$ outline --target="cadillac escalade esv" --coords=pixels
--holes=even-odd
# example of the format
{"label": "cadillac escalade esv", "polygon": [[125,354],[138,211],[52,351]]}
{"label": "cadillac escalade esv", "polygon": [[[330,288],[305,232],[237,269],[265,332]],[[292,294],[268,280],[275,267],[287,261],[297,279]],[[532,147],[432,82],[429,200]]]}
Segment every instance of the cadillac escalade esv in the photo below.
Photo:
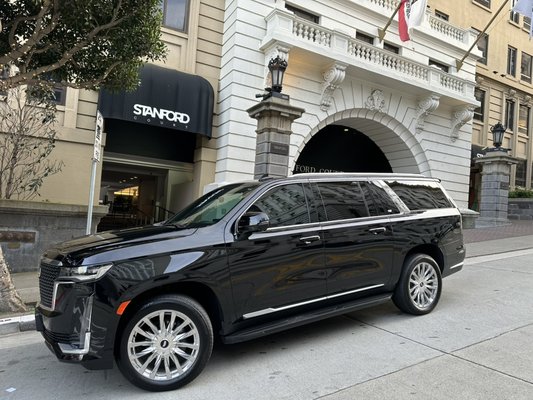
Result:
{"label": "cadillac escalade esv", "polygon": [[442,278],[461,270],[465,256],[460,212],[437,180],[416,175],[380,174],[301,174],[286,178],[228,184],[203,196],[172,218],[157,225],[95,234],[59,244],[45,252],[40,267],[40,301],[36,309],[37,329],[41,331],[47,345],[60,360],[80,363],[90,369],[112,368],[114,359],[126,378],[141,388],[154,391],[175,389],[193,380],[204,368],[210,357],[215,336],[225,343],[236,343],[391,300],[404,312],[420,315],[433,311],[441,296]]}

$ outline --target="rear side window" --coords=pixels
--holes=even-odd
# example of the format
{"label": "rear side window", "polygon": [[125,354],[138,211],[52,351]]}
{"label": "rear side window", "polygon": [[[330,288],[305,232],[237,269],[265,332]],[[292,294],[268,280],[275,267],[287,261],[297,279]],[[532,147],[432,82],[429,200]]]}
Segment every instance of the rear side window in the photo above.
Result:
{"label": "rear side window", "polygon": [[392,214],[399,213],[399,210],[397,206],[384,189],[373,182],[360,182],[361,187],[367,203],[370,215],[373,216],[389,215]]}
{"label": "rear side window", "polygon": [[322,199],[326,215],[320,219],[322,220],[326,219],[330,221],[367,217],[369,213],[367,205],[362,191],[358,182],[337,182],[323,183],[319,182],[317,185]]}
{"label": "rear side window", "polygon": [[423,210],[441,208],[448,208],[453,206],[436,182],[420,181],[394,181],[387,181],[388,186],[392,189],[411,211],[419,210]]}
{"label": "rear side window", "polygon": [[249,210],[263,212],[268,215],[271,227],[289,226],[294,225],[310,223],[310,215],[307,201],[302,184],[289,184],[272,189],[252,205]]}

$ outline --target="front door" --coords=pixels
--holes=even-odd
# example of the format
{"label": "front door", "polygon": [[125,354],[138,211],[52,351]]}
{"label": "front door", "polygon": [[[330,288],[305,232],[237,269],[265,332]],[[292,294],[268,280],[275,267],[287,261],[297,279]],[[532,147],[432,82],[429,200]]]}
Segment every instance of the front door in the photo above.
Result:
{"label": "front door", "polygon": [[263,232],[254,233],[248,237],[239,238],[228,244],[229,264],[237,318],[247,319],[265,315],[274,315],[282,311],[290,311],[310,302],[314,302],[326,295],[326,274],[324,270],[323,239],[314,209],[309,206],[309,189],[306,183],[291,183],[278,186],[269,190],[250,206],[249,210],[264,212],[269,216],[270,228]]}

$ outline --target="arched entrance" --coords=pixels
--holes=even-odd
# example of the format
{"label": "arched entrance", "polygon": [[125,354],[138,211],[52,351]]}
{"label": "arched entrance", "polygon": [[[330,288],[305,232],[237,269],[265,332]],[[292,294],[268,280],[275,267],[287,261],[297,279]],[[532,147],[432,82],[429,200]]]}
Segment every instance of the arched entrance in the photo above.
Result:
{"label": "arched entrance", "polygon": [[[350,172],[376,172],[417,173],[431,176],[431,171],[426,154],[419,141],[424,138],[416,135],[399,121],[387,114],[379,111],[361,108],[341,111],[328,116],[312,129],[306,133],[300,133],[302,140],[289,168],[295,173],[310,172],[326,172],[332,170]],[[342,133],[354,135],[349,139],[338,140]],[[314,170],[300,167],[304,162],[314,166]],[[323,161],[322,156],[334,161],[330,164]],[[339,164],[342,168],[330,167]],[[309,151],[314,157],[307,155],[309,146]],[[369,158],[367,152],[373,156]],[[296,135],[300,132],[295,131]]]}
{"label": "arched entrance", "polygon": [[391,166],[383,152],[368,136],[350,127],[339,125],[328,125],[312,137],[298,157],[293,172],[293,174],[311,172],[392,172]]}

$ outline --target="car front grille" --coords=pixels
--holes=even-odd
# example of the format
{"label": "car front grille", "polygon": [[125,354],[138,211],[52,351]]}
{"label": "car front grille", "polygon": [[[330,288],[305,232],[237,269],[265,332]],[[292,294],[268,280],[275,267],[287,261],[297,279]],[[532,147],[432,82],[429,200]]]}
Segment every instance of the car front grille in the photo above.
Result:
{"label": "car front grille", "polygon": [[40,270],[39,283],[40,297],[40,301],[41,305],[50,309],[51,309],[53,305],[54,285],[54,281],[58,278],[60,270],[58,266],[49,264],[41,261]]}

